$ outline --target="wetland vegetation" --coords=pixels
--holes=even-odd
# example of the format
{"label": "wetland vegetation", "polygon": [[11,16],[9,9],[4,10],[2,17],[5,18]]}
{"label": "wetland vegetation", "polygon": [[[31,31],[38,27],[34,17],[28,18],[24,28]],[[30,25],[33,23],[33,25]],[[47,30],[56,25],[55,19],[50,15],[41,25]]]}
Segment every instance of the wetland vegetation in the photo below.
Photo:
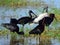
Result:
{"label": "wetland vegetation", "polygon": [[[29,27],[29,25],[28,24],[25,26],[24,31],[25,31],[25,35],[23,36],[23,35],[19,35],[17,33],[12,33],[12,32],[10,32],[8,29],[6,29],[1,26],[0,26],[0,45],[30,45],[31,44],[31,45],[60,45],[60,8],[56,8],[53,3],[51,2],[52,5],[48,4],[44,1],[39,0],[37,1],[37,0],[34,1],[31,0],[31,1],[30,0],[0,0],[0,25],[1,23],[9,22],[10,21],[10,18],[17,18],[17,19],[24,16],[28,16],[28,12],[30,9],[34,11],[34,13],[36,13],[37,15],[39,14],[42,13],[42,8],[43,6],[48,5],[51,7],[49,8],[49,13],[52,13],[52,12],[55,13],[55,15],[58,21],[54,20],[53,23],[50,25],[50,27],[49,27],[49,31],[47,27],[45,28],[45,31],[44,31],[41,36],[40,35],[38,36],[38,35],[29,35],[29,33],[28,33],[31,29],[33,29],[35,26],[31,26]],[[20,27],[20,31],[22,31],[21,26],[19,26]],[[40,37],[40,40],[39,40],[39,37]],[[24,13],[22,14],[22,13]],[[32,27],[34,27],[32,28]],[[9,21],[8,21],[9,20]],[[39,42],[40,41],[40,42]]]}

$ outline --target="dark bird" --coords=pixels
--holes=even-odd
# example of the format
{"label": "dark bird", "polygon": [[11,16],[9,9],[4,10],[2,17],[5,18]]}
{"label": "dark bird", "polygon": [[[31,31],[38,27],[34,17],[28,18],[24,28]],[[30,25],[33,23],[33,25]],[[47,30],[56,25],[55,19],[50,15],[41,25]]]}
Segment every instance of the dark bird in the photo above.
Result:
{"label": "dark bird", "polygon": [[46,13],[43,13],[38,16],[37,15],[37,19],[36,17],[32,22],[33,23],[37,23],[38,24],[41,19],[42,21],[44,17],[45,18],[45,22],[44,20],[46,26],[49,26],[53,21],[55,17],[56,21],[57,21],[57,20],[54,13],[52,13],[48,14],[48,10],[47,12],[48,8],[47,6],[46,8],[43,9],[46,10]]}
{"label": "dark bird", "polygon": [[16,18],[11,18],[10,20],[10,24],[12,24],[17,25],[18,21]]}
{"label": "dark bird", "polygon": [[34,29],[29,32],[29,34],[41,34],[44,30],[44,25],[38,25],[38,26],[34,28]]}
{"label": "dark bird", "polygon": [[[32,22],[33,23],[37,23],[38,24],[40,20],[41,20],[46,17],[49,17],[48,10],[48,6],[43,9],[43,12],[43,13],[38,15]],[[44,12],[45,11],[46,9],[46,12]]]}
{"label": "dark bird", "polygon": [[[29,10],[29,14],[30,16],[23,17],[19,19],[18,20],[18,24],[21,24],[23,27],[24,29],[24,25],[31,22],[35,17],[36,19],[36,15],[32,12],[32,10]],[[32,14],[34,14],[35,16],[33,19]]]}
{"label": "dark bird", "polygon": [[39,20],[39,25],[34,28],[34,29],[29,32],[29,34],[40,34],[40,36],[43,32],[45,27],[44,20],[44,19],[40,21]]}
{"label": "dark bird", "polygon": [[[56,22],[57,20],[54,13],[50,13],[50,15],[49,13],[47,17],[43,17],[45,18],[45,25],[48,26],[53,22],[53,21],[55,17]],[[47,6],[43,9],[47,11],[45,12],[48,13],[48,6]]]}
{"label": "dark bird", "polygon": [[45,17],[45,21],[44,21],[46,26],[48,26],[53,22],[54,18],[57,20],[55,16],[55,14],[51,13],[50,12],[49,17]]}
{"label": "dark bird", "polygon": [[8,29],[12,32],[16,32],[18,34],[24,34],[24,32],[19,32],[19,27],[17,25],[6,23],[2,23],[2,26]]}
{"label": "dark bird", "polygon": [[45,17],[38,21],[38,24],[40,24],[28,33],[31,34],[41,34],[44,30],[45,25],[46,26],[50,27],[48,26],[53,22],[54,18],[57,20],[55,16],[55,15],[56,14],[50,13],[48,17]]}

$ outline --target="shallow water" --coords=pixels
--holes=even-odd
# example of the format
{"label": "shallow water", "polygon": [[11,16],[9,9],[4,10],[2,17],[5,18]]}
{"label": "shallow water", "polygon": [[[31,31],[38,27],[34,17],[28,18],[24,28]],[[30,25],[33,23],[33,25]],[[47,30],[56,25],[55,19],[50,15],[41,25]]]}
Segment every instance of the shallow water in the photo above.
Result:
{"label": "shallow water", "polygon": [[16,35],[12,37],[10,35],[6,36],[8,35],[4,36],[0,36],[0,45],[60,45],[60,40],[59,39],[49,38],[50,39],[44,38],[40,38],[40,37],[36,35],[37,36],[32,36],[26,37],[22,35],[16,36]]}
{"label": "shallow water", "polygon": [[[27,7],[17,8],[12,8],[4,7],[0,7],[0,25],[3,23],[9,23],[11,18],[15,18],[18,19],[25,16],[29,16],[29,12],[28,14],[29,10],[31,10],[37,15],[41,14],[43,10],[42,9],[44,8],[39,7],[35,7],[37,8],[28,6]],[[56,29],[60,28],[59,24],[60,26],[60,22],[59,22],[57,23],[55,24],[57,25],[53,25],[53,24],[48,28],[53,29],[55,30],[56,27]],[[30,25],[29,27],[28,23],[25,27],[26,28],[27,26],[30,30]],[[0,26],[0,29],[4,30],[2,26]],[[35,27],[37,26],[32,26],[33,28],[32,27],[31,29],[33,29]]]}

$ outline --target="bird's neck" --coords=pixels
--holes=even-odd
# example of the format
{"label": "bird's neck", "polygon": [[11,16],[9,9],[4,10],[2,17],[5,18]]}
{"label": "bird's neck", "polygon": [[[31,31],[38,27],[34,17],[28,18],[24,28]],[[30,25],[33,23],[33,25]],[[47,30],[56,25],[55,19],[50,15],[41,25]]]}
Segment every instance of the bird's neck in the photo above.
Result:
{"label": "bird's neck", "polygon": [[32,19],[32,16],[30,12],[29,14]]}
{"label": "bird's neck", "polygon": [[34,14],[35,17],[34,18],[36,18],[38,16],[32,12],[29,12],[30,17],[33,18],[32,13],[33,14]]}

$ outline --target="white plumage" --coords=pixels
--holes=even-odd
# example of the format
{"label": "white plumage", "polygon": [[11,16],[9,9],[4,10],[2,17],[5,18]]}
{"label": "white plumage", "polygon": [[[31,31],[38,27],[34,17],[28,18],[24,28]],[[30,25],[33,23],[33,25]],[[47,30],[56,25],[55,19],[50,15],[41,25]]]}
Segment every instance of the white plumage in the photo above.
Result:
{"label": "white plumage", "polygon": [[44,14],[40,14],[37,18],[34,19],[33,23],[37,23],[45,17],[48,17],[49,16],[48,13],[42,13]]}

